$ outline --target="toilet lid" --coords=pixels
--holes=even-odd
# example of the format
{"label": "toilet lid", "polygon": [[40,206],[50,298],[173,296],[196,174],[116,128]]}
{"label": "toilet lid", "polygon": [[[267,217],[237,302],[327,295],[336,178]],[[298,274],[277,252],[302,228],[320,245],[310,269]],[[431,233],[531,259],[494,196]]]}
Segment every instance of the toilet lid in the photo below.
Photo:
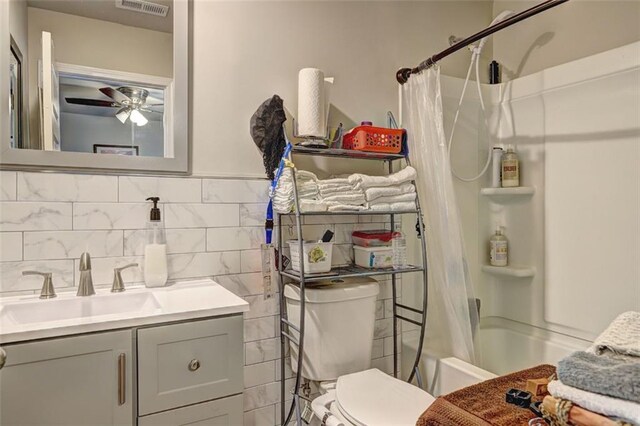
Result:
{"label": "toilet lid", "polygon": [[372,426],[378,425],[383,426],[414,426],[420,416],[434,400],[433,396],[415,386],[392,377],[375,368],[360,372],[339,377],[336,388],[336,399],[338,407],[342,414],[354,424]]}

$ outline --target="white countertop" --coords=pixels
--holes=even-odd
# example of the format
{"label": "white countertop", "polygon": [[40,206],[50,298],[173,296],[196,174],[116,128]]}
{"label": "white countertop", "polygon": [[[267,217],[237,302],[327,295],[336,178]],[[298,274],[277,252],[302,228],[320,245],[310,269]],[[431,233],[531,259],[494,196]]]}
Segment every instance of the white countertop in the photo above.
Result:
{"label": "white countertop", "polygon": [[57,298],[40,300],[37,295],[0,298],[0,344],[125,328],[176,321],[187,320],[241,313],[249,310],[248,303],[210,279],[201,279],[187,282],[178,282],[166,287],[154,288],[147,288],[143,286],[129,286],[123,293],[111,293],[109,288],[97,289],[95,296],[79,297],[72,293],[60,293]]}

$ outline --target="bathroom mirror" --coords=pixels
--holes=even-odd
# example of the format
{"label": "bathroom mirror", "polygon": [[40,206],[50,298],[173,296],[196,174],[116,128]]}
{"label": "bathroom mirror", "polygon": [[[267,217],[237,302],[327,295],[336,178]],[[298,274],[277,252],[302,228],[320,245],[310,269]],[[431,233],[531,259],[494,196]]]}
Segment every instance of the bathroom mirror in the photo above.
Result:
{"label": "bathroom mirror", "polygon": [[188,64],[189,0],[9,0],[0,2],[0,46],[5,46],[0,52],[0,89],[0,165],[6,169],[99,169],[103,170],[174,173],[188,173]]}

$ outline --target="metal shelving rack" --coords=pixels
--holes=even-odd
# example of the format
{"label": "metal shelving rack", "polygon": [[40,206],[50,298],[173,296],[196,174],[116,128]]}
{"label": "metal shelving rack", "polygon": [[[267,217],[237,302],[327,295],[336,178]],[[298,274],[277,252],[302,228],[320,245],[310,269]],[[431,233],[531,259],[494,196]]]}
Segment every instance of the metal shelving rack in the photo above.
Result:
{"label": "metal shelving rack", "polygon": [[[421,327],[416,357],[407,382],[412,382],[415,377],[421,386],[421,379],[418,368],[425,333],[428,293],[426,240],[419,200],[416,196],[416,209],[409,211],[391,211],[327,212],[300,212],[295,169],[292,169],[295,213],[277,214],[278,235],[278,267],[280,302],[280,327],[281,353],[280,357],[281,405],[281,425],[285,426],[289,423],[295,412],[297,426],[302,426],[301,377],[304,347],[305,311],[305,288],[308,283],[329,279],[386,275],[391,275],[393,306],[393,336],[394,352],[393,357],[394,377],[398,375],[398,319]],[[299,250],[303,254],[302,220],[303,216],[344,215],[389,215],[392,230],[395,224],[395,216],[404,214],[416,214],[421,237],[422,266],[410,266],[401,270],[386,269],[366,269],[354,265],[334,268],[330,272],[321,274],[306,274],[292,270],[286,271],[282,269],[283,242],[282,237],[282,218],[286,216],[294,216],[300,245]],[[409,166],[409,159],[402,154],[385,154],[336,149],[321,149],[293,146],[289,159],[295,154],[345,158],[375,160],[387,162],[389,173],[393,170],[394,161],[404,159]],[[423,297],[421,309],[408,306],[397,302],[397,276],[400,274],[420,272],[423,277]],[[287,317],[284,293],[284,278],[289,278],[299,285],[301,302],[299,328],[291,323]],[[292,392],[293,398],[288,410],[286,410],[285,357],[287,340],[298,347],[298,366],[295,378],[295,384]],[[414,320],[398,313],[399,309],[417,314],[421,320]],[[300,270],[304,272],[304,256],[300,256]],[[300,338],[293,336],[291,330],[295,331]]]}

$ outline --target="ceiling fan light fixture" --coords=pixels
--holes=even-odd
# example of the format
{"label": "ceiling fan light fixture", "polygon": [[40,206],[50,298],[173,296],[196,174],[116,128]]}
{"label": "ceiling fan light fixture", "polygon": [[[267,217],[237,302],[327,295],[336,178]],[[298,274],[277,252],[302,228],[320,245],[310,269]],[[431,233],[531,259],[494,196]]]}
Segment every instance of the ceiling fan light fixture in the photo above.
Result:
{"label": "ceiling fan light fixture", "polygon": [[118,120],[123,124],[125,124],[131,113],[131,110],[128,108],[122,108],[115,115]]}
{"label": "ceiling fan light fixture", "polygon": [[132,110],[130,115],[131,121],[137,125],[138,126],[143,126],[147,124],[148,120],[141,112],[136,109],[135,109],[133,110]]}

